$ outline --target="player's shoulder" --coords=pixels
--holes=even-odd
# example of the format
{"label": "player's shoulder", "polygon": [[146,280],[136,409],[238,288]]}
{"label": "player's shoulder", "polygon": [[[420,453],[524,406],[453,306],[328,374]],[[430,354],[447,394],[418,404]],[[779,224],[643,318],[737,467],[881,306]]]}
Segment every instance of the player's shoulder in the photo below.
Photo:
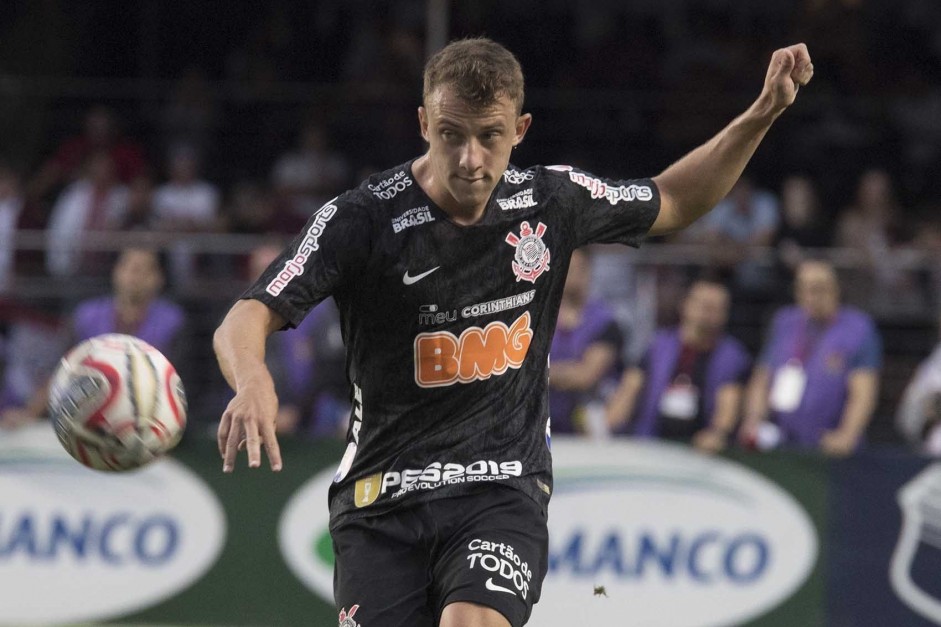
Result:
{"label": "player's shoulder", "polygon": [[357,200],[376,209],[398,205],[403,199],[417,192],[419,188],[411,170],[412,160],[388,169],[374,173],[365,178],[355,191]]}

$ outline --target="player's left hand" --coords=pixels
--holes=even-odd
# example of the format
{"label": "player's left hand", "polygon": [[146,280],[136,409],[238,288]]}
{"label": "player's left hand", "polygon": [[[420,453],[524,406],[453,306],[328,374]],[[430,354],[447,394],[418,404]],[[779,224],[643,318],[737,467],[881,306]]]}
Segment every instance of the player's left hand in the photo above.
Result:
{"label": "player's left hand", "polygon": [[761,98],[766,100],[771,112],[775,115],[780,113],[794,102],[800,87],[808,84],[814,74],[814,69],[807,46],[803,43],[799,43],[774,51],[767,72]]}
{"label": "player's left hand", "polygon": [[822,452],[827,455],[833,457],[845,457],[850,455],[855,449],[858,443],[858,438],[854,435],[838,429],[837,430],[827,431],[821,436],[820,447]]}

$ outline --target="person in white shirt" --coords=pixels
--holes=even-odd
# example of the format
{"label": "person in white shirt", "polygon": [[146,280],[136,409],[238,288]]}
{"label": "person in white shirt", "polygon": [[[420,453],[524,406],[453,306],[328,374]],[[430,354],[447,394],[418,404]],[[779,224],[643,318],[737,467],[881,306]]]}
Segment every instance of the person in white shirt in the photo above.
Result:
{"label": "person in white shirt", "polygon": [[108,265],[102,256],[82,249],[83,234],[121,229],[127,209],[128,192],[126,187],[118,181],[113,160],[106,151],[91,154],[86,163],[84,176],[64,189],[54,205],[47,228],[47,243],[46,266],[51,276],[64,277],[82,274],[107,273]]}
{"label": "person in white shirt", "polygon": [[[220,197],[217,187],[199,177],[199,160],[195,150],[186,146],[181,146],[171,151],[169,162],[169,180],[155,190],[153,201],[153,223],[155,229],[183,234],[202,233],[216,230],[218,226]],[[181,238],[171,246],[169,259],[171,279],[180,287],[190,283],[196,273],[196,260],[191,241],[187,238]]]}

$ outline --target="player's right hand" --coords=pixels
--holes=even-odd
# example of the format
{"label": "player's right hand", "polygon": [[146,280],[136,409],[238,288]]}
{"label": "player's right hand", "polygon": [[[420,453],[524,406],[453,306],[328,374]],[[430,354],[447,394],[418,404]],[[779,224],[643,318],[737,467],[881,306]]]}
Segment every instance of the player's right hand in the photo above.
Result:
{"label": "player's right hand", "polygon": [[273,383],[269,374],[265,380],[252,385],[242,386],[228,405],[219,424],[217,439],[220,454],[223,458],[223,472],[233,472],[238,451],[244,447],[247,451],[249,468],[258,468],[261,464],[261,446],[264,445],[271,469],[276,472],[281,470],[282,466],[280,451],[276,436],[276,420],[278,409],[278,402]]}

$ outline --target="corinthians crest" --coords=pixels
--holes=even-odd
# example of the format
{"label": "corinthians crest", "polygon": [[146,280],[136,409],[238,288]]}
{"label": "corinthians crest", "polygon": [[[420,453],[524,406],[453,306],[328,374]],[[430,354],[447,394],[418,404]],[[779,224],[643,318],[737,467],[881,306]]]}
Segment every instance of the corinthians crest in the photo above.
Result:
{"label": "corinthians crest", "polygon": [[927,468],[899,490],[898,499],[903,517],[900,535],[891,560],[889,577],[893,588],[901,600],[913,610],[930,621],[941,625],[941,592],[933,575],[925,576],[925,564],[937,564],[941,555],[941,463],[935,463]]}
{"label": "corinthians crest", "polygon": [[358,604],[351,606],[349,613],[347,613],[345,609],[341,609],[339,616],[339,627],[360,627],[359,623],[356,623],[353,618],[359,608]]}
{"label": "corinthians crest", "polygon": [[512,269],[517,278],[517,281],[524,280],[534,283],[541,274],[549,270],[550,253],[542,238],[547,229],[546,225],[541,222],[537,224],[535,231],[530,227],[529,221],[523,221],[520,226],[520,235],[510,232],[505,239],[506,243],[516,247]]}

